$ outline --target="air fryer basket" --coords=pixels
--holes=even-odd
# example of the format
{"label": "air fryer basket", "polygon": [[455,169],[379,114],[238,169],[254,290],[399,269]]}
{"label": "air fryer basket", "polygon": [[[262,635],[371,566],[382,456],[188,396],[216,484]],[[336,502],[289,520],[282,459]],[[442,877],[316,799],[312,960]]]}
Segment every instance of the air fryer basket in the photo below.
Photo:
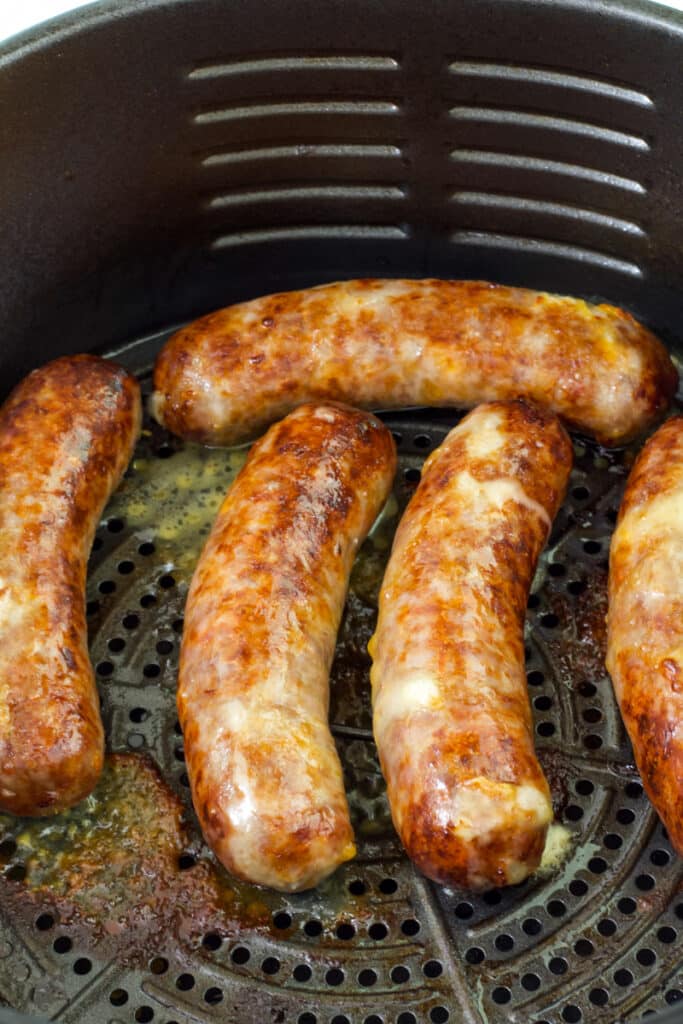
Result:
{"label": "air fryer basket", "polygon": [[[151,360],[171,327],[211,308],[270,291],[360,275],[479,277],[616,302],[634,311],[681,354],[683,167],[680,126],[683,18],[649,4],[454,0],[432,3],[281,0],[110,3],[105,1],[0,49],[0,240],[3,392],[30,368],[60,353],[90,349],[112,354],[136,371],[149,392]],[[244,455],[186,447],[148,421],[133,464],[98,529],[87,585],[91,643],[112,759],[98,796],[48,828],[0,816],[0,1003],[37,1018],[76,1024],[255,1022],[354,1024],[634,1021],[683,1001],[679,935],[683,927],[683,866],[643,793],[603,666],[607,552],[621,491],[636,447],[609,453],[578,437],[571,486],[533,586],[527,622],[527,669],[539,751],[570,843],[556,864],[519,886],[475,896],[429,884],[406,860],[392,830],[370,731],[366,642],[373,626],[373,596],[392,522],[378,528],[355,573],[333,672],[331,712],[359,842],[359,856],[316,891],[289,897],[234,883],[210,858],[192,813],[173,698],[183,606],[194,560],[217,502]],[[459,414],[426,410],[387,415],[400,455],[394,518],[414,489],[421,463]]]}

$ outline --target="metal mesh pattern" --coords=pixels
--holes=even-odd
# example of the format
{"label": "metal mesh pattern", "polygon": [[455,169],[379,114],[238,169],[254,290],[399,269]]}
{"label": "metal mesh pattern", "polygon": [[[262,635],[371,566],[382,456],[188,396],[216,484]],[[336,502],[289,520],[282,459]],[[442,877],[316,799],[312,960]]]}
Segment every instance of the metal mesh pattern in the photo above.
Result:
{"label": "metal mesh pattern", "polygon": [[[608,453],[578,440],[570,489],[532,588],[527,623],[527,672],[540,757],[550,780],[557,819],[571,832],[562,861],[518,886],[474,895],[434,886],[412,869],[393,832],[370,729],[367,641],[374,626],[374,597],[396,517],[416,486],[424,458],[458,418],[444,413],[386,415],[397,441],[400,460],[393,507],[368,541],[356,566],[332,674],[331,718],[343,765],[360,855],[316,891],[288,897],[234,882],[215,863],[201,838],[191,807],[174,695],[184,602],[194,563],[216,507],[245,453],[190,450],[148,422],[134,462],[99,527],[89,573],[87,614],[109,748],[114,754],[101,795],[46,825],[0,816],[0,995],[11,1007],[70,1023],[268,1021],[301,1024],[415,1024],[419,1022],[576,1021],[637,1019],[683,998],[677,935],[683,927],[682,868],[639,783],[603,664],[608,545],[632,451]],[[130,350],[127,359],[144,366],[153,341]]]}

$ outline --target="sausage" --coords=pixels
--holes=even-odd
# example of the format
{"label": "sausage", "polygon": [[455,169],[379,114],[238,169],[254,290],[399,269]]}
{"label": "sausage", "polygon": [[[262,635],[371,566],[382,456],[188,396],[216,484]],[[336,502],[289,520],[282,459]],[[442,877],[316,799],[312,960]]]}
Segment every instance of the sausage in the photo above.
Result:
{"label": "sausage", "polygon": [[103,732],[93,671],[89,660],[85,608],[86,566],[96,527],[106,502],[125,471],[140,429],[141,405],[138,383],[122,368],[96,356],[82,355],[60,358],[31,373],[13,391],[0,410],[0,740],[0,809],[19,815],[38,816],[61,812],[86,796],[96,784],[103,765]]}
{"label": "sausage", "polygon": [[635,462],[628,479],[610,549],[608,603],[608,630],[606,663],[646,793],[662,819],[675,849],[683,856],[683,416],[670,418],[647,442]]}
{"label": "sausage", "polygon": [[359,280],[264,297],[205,316],[177,332],[161,351],[156,362],[151,410],[157,419],[176,435],[209,444],[234,444],[256,436],[269,424],[306,400],[334,399],[365,408],[395,408],[409,406],[474,406],[481,402],[525,396],[560,415],[570,426],[592,435],[605,444],[619,444],[638,434],[666,408],[676,390],[677,373],[663,345],[627,313],[614,307],[483,282],[430,280]]}
{"label": "sausage", "polygon": [[439,883],[474,889],[518,883],[538,866],[552,812],[549,789],[534,751],[532,720],[525,677],[523,630],[528,595],[536,563],[565,491],[572,462],[572,444],[555,416],[520,402],[484,404],[465,417],[426,461],[421,481],[400,522],[380,592],[378,624],[370,644],[374,732],[394,823],[408,854],[422,872]]}
{"label": "sausage", "polygon": [[354,555],[389,494],[396,466],[395,446],[390,432],[372,415],[336,404],[305,404],[269,430],[255,446],[224,500],[193,576],[187,602],[179,668],[178,705],[193,800],[205,838],[221,862],[237,877],[285,891],[297,891],[314,886],[355,853],[340,763],[328,725],[329,673]]}

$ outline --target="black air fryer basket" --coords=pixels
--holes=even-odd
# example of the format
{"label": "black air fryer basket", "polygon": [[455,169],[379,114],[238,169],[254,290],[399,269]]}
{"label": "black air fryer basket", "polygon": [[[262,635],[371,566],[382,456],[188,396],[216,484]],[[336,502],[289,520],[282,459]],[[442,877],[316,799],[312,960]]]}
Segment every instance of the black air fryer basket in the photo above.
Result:
{"label": "black air fryer basket", "polygon": [[[208,310],[268,292],[358,276],[482,278],[622,304],[663,337],[676,357],[683,353],[683,132],[683,17],[646,2],[408,0],[167,0],[104,1],[9,42],[0,51],[0,283],[2,392],[34,367],[61,353],[91,350],[113,355],[137,372],[148,394],[153,356],[172,328]],[[637,447],[607,452],[579,437],[570,489],[532,588],[527,621],[528,677],[539,751],[569,843],[554,864],[519,886],[474,895],[433,885],[412,869],[393,834],[370,730],[367,642],[375,618],[369,575],[380,572],[390,535],[380,528],[366,546],[350,592],[332,677],[331,719],[343,762],[360,855],[316,891],[289,897],[233,883],[203,845],[191,808],[174,696],[183,607],[192,568],[213,512],[244,454],[186,447],[148,420],[135,460],[99,528],[89,571],[87,612],[111,760],[101,790],[78,810],[42,826],[0,815],[0,1006],[0,1021],[53,1020],[69,1024],[264,1022],[291,1024],[461,1024],[673,1020],[682,995],[683,865],[642,791],[603,665],[608,546],[624,481]],[[456,410],[387,414],[401,457],[394,517],[409,499],[425,456],[459,418]]]}

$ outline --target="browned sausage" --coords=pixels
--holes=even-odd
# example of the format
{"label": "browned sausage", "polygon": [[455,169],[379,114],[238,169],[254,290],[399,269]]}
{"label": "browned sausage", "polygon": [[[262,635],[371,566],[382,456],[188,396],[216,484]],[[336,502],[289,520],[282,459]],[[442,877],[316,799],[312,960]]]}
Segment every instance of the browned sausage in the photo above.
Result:
{"label": "browned sausage", "polygon": [[233,444],[258,435],[266,426],[305,400],[335,399],[368,409],[412,406],[473,406],[483,401],[525,396],[560,415],[568,423],[608,444],[618,444],[639,433],[667,407],[676,389],[677,373],[662,343],[621,309],[522,289],[471,281],[360,280],[264,297],[208,315],[177,332],[161,352],[156,363],[152,407],[157,419],[179,436],[211,444]]}
{"label": "browned sausage", "polygon": [[539,864],[552,811],[548,786],[534,752],[532,723],[524,667],[523,619],[535,566],[566,488],[572,461],[572,446],[557,418],[521,402],[484,404],[466,417],[427,460],[420,483],[399,525],[381,590],[377,631],[371,642],[374,731],[395,826],[410,857],[425,874],[438,882],[475,889],[519,882]]}
{"label": "browned sausage", "polygon": [[647,442],[630,473],[610,549],[607,665],[645,790],[661,818],[677,851],[683,856],[683,416],[669,419]]}
{"label": "browned sausage", "polygon": [[304,405],[273,427],[256,445],[228,493],[194,573],[187,602],[179,674],[178,705],[193,800],[206,840],[224,865],[237,876],[284,891],[296,891],[314,886],[355,853],[340,763],[328,725],[329,673],[354,554],[388,496],[397,462],[391,433],[373,416],[338,404]]}
{"label": "browned sausage", "polygon": [[103,733],[94,678],[88,654],[85,603],[86,566],[95,530],[107,499],[125,471],[140,429],[141,407],[138,383],[122,368],[98,357],[83,355],[58,359],[31,373],[15,389],[0,410],[0,735],[0,809],[22,815],[50,815],[73,805],[90,792],[99,777],[103,760]]}

